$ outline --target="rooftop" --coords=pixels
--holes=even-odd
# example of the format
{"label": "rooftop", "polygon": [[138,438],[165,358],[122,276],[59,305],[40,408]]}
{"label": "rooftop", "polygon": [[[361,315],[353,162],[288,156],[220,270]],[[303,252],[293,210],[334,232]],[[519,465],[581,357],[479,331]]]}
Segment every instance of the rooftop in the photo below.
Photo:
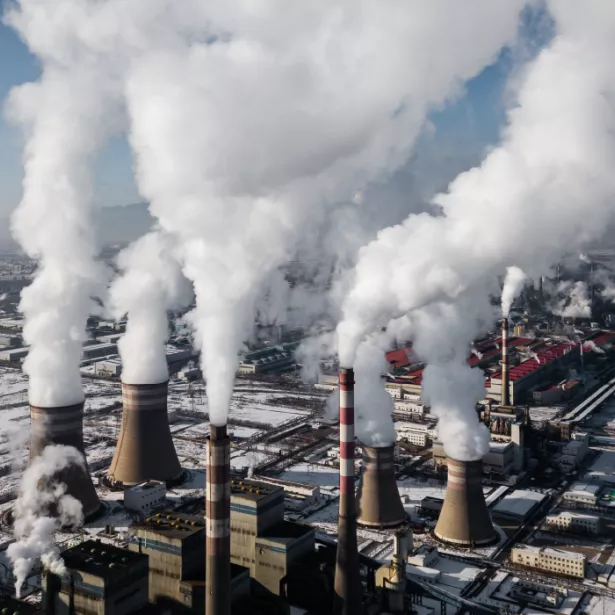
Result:
{"label": "rooftop", "polygon": [[515,490],[501,500],[494,506],[493,511],[502,515],[508,515],[512,516],[525,517],[531,510],[545,499],[547,496],[541,493],[527,490]]}
{"label": "rooftop", "polygon": [[231,482],[231,496],[234,496],[251,500],[256,502],[269,497],[274,494],[283,493],[284,491],[282,487],[275,486],[265,483],[248,479],[240,480],[233,479]]}
{"label": "rooftop", "polygon": [[144,519],[143,521],[134,524],[130,527],[135,530],[141,529],[164,535],[169,538],[177,538],[181,539],[203,530],[205,526],[203,517],[196,515],[192,515],[180,514],[173,511],[162,511]]}
{"label": "rooftop", "polygon": [[290,522],[288,521],[281,521],[260,534],[259,537],[268,540],[276,540],[288,542],[291,542],[315,531],[313,527]]}
{"label": "rooftop", "polygon": [[76,570],[106,579],[116,576],[124,576],[129,569],[137,564],[147,563],[147,556],[142,554],[92,540],[89,540],[79,545],[68,549],[62,553],[62,557],[68,569]]}
{"label": "rooftop", "polygon": [[150,480],[134,485],[126,489],[134,492],[143,492],[164,486],[166,490],[166,484],[161,481]]}
{"label": "rooftop", "polygon": [[[519,380],[525,377],[531,373],[553,362],[569,352],[575,346],[570,343],[561,343],[546,346],[537,353],[535,358],[528,359],[509,369],[509,377],[511,381]],[[501,380],[501,370],[491,375],[491,380]]]}
{"label": "rooftop", "polygon": [[18,600],[6,594],[0,594],[0,613],[14,615],[27,615],[41,612],[38,606]]}

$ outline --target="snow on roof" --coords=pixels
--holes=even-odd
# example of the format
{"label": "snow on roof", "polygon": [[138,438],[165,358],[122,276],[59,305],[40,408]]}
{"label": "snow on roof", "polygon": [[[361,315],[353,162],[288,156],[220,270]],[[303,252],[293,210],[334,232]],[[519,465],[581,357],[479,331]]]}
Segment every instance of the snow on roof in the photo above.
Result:
{"label": "snow on roof", "polygon": [[506,496],[493,507],[494,512],[506,515],[525,517],[532,509],[546,498],[546,495],[541,493],[527,490],[516,490]]}
{"label": "snow on roof", "polygon": [[598,485],[590,484],[588,483],[578,482],[573,484],[569,492],[585,492],[593,495],[597,495],[601,487]]}

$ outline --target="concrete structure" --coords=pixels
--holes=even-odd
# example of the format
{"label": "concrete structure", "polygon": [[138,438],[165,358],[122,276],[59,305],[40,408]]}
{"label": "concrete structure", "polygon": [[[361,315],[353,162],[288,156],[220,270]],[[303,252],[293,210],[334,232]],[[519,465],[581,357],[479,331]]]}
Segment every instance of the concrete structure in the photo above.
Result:
{"label": "concrete structure", "polygon": [[596,505],[601,488],[600,486],[591,484],[578,482],[572,485],[571,489],[563,494],[563,498],[568,501],[592,506]]}
{"label": "concrete structure", "polygon": [[546,518],[547,529],[565,532],[575,532],[583,534],[598,535],[602,532],[602,519],[598,516],[565,511],[558,514],[548,515]]}
{"label": "concrete structure", "polygon": [[104,376],[119,377],[122,371],[122,365],[121,361],[118,357],[117,359],[110,359],[103,361],[99,361],[94,364],[94,371],[96,375]]}
{"label": "concrete structure", "polygon": [[210,434],[207,445],[206,508],[206,550],[207,554],[206,577],[206,613],[213,613],[221,615],[230,615],[231,593],[231,572],[230,507],[230,439],[227,434],[227,425],[221,426],[210,424]]}
{"label": "concrete structure", "polygon": [[82,403],[61,407],[43,407],[30,406],[31,427],[30,432],[30,463],[39,456],[47,445],[63,445],[75,448],[83,457],[84,462],[83,466],[72,465],[58,473],[57,480],[67,485],[67,492],[81,502],[83,509],[83,514],[86,519],[99,511],[100,503],[89,473],[86,460],[83,439],[83,401]]}
{"label": "concrete structure", "polygon": [[285,370],[294,364],[294,344],[266,348],[246,354],[240,364],[237,372],[244,375],[250,374],[272,372]]}
{"label": "concrete structure", "polygon": [[581,578],[585,578],[585,565],[586,557],[580,553],[565,551],[557,549],[541,547],[542,548],[525,545],[516,545],[511,552],[511,562],[517,564],[532,568],[553,572],[572,577]]}
{"label": "concrete structure", "polygon": [[145,513],[154,508],[162,507],[166,496],[166,484],[161,481],[147,481],[136,485],[124,488],[124,504],[127,509],[141,513]]}
{"label": "concrete structure", "polygon": [[148,601],[148,556],[91,540],[62,552],[62,557],[67,569],[67,575],[58,576],[47,570],[42,573],[43,605],[47,612],[56,615],[82,614],[95,615],[128,615],[147,605]]}
{"label": "concrete structure", "polygon": [[408,556],[412,548],[412,535],[406,530],[401,530],[395,534],[394,541],[394,553],[391,562],[383,566],[376,571],[376,586],[380,588],[384,594],[383,598],[384,606],[388,612],[402,614],[407,612],[405,608],[405,598],[407,582],[406,573],[406,569]]}
{"label": "concrete structure", "polygon": [[[137,541],[130,544],[130,549],[149,555],[149,596],[150,602],[176,609],[184,608],[190,612],[205,612],[205,552],[206,532],[202,516],[179,514],[173,511],[158,512],[130,528]],[[234,599],[247,595],[249,591],[249,571],[239,566],[230,566],[230,586]]]}
{"label": "concrete structure", "polygon": [[285,505],[289,504],[287,499],[294,500],[304,508],[317,504],[321,502],[321,491],[319,486],[306,483],[300,483],[267,476],[253,476],[254,480],[263,483],[275,486],[280,487],[284,490],[285,498]]}
{"label": "concrete structure", "polygon": [[149,480],[165,481],[169,484],[181,478],[182,472],[173,443],[169,427],[167,412],[168,381],[157,384],[134,384],[122,383],[122,398],[123,406],[121,430],[109,472],[109,478],[112,482],[127,485],[139,484]]}
{"label": "concrete structure", "polygon": [[82,360],[88,360],[95,359],[100,357],[113,355],[117,354],[117,344],[113,343],[103,343],[101,344],[93,344],[88,346],[84,346],[82,356]]}
{"label": "concrete structure", "polygon": [[497,540],[498,536],[493,526],[485,501],[482,489],[482,464],[481,460],[469,461],[460,461],[448,458],[448,484],[442,509],[434,533],[436,537],[443,542],[465,547],[476,547],[493,543]]}
{"label": "concrete structure", "polygon": [[290,566],[303,555],[314,551],[315,533],[312,527],[284,521],[284,490],[280,487],[253,480],[232,481],[231,482],[231,562],[250,569],[250,574],[255,580],[274,594],[281,595],[281,581],[287,574]]}
{"label": "concrete structure", "polygon": [[362,611],[362,589],[360,577],[357,538],[357,510],[354,485],[354,439],[354,370],[341,367],[339,375],[340,403],[339,431],[340,435],[340,485],[338,535],[335,575],[335,589],[336,601],[334,611],[343,615],[360,615]]}
{"label": "concrete structure", "polygon": [[6,594],[0,594],[0,613],[5,613],[9,615],[39,615],[45,612],[40,608],[40,604],[33,604],[17,599]]}
{"label": "concrete structure", "polygon": [[[482,468],[484,473],[492,473],[501,476],[506,476],[514,469],[515,459],[515,445],[511,442],[502,442],[490,441],[489,450],[482,460]],[[433,458],[437,466],[447,465],[449,460],[446,455],[444,448],[441,442],[434,442],[432,450]]]}
{"label": "concrete structure", "polygon": [[499,518],[510,519],[518,522],[522,522],[528,519],[535,510],[546,500],[547,496],[541,492],[517,489],[500,500],[492,509],[493,515]]}
{"label": "concrete structure", "polygon": [[0,360],[4,361],[13,362],[18,362],[24,359],[27,355],[29,351],[29,347],[25,347],[21,348],[13,348],[6,350],[0,352]]}
{"label": "concrete structure", "polygon": [[358,494],[358,524],[373,527],[393,527],[401,525],[406,519],[406,514],[399,493],[396,482],[394,462],[394,446],[378,447],[362,446],[362,470]]}

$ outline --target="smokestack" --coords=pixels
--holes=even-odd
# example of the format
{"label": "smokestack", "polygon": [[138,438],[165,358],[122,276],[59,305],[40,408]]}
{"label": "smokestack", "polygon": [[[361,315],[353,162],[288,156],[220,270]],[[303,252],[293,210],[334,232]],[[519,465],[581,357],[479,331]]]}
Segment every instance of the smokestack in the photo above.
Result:
{"label": "smokestack", "polygon": [[363,468],[358,495],[359,512],[358,523],[362,525],[373,527],[395,527],[405,522],[406,516],[399,493],[396,482],[394,464],[394,445],[383,447],[374,447],[362,445],[363,452],[362,461]]}
{"label": "smokestack", "polygon": [[123,406],[121,431],[118,440],[109,472],[111,481],[129,485],[133,485],[149,480],[158,480],[172,483],[181,478],[182,472],[173,443],[169,427],[167,409],[168,381],[156,384],[132,384],[122,383],[122,398]]}
{"label": "smokestack", "polygon": [[81,467],[73,464],[57,473],[57,480],[67,485],[67,493],[81,502],[85,519],[95,514],[100,507],[100,503],[87,468],[83,439],[83,402],[74,405],[59,407],[44,407],[30,406],[31,427],[30,444],[30,462],[42,454],[45,447],[49,445],[63,445],[73,447],[83,455],[85,466]]}
{"label": "smokestack", "polygon": [[508,406],[510,402],[509,397],[509,387],[508,342],[508,318],[503,318],[501,323],[502,331],[501,368],[501,406]]}
{"label": "smokestack", "polygon": [[362,612],[362,590],[359,571],[357,536],[357,511],[354,488],[354,373],[352,369],[341,368],[339,376],[340,404],[340,486],[338,536],[335,577],[335,591],[336,599],[335,612],[341,615],[356,615]]}
{"label": "smokestack", "polygon": [[443,542],[468,547],[478,547],[495,542],[498,536],[493,526],[486,504],[482,489],[482,460],[466,461],[458,461],[449,457],[447,461],[448,469],[448,484],[442,509],[434,532],[436,537]]}
{"label": "smokestack", "polygon": [[227,435],[226,425],[221,427],[210,424],[210,435],[208,439],[207,460],[206,499],[206,614],[230,615],[230,439]]}

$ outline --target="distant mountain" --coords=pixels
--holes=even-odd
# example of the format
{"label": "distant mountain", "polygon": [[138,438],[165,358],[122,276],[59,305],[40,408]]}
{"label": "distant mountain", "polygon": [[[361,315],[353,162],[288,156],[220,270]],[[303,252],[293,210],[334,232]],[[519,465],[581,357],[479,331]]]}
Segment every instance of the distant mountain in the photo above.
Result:
{"label": "distant mountain", "polygon": [[[153,223],[153,218],[150,216],[146,202],[129,205],[106,207],[95,210],[95,221],[98,238],[103,247],[116,244],[126,244],[147,232]],[[12,250],[18,248],[10,233],[10,217],[0,218],[0,250]]]}

